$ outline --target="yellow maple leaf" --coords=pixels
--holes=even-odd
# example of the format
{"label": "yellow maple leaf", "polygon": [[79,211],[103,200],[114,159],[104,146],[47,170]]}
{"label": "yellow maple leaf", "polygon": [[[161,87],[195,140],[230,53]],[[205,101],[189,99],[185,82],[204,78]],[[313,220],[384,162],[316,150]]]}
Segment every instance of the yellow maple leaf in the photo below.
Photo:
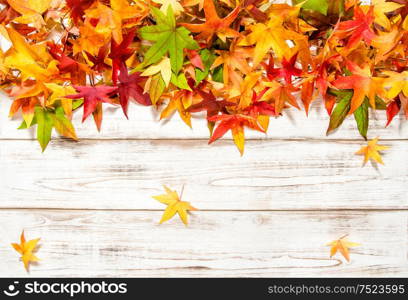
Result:
{"label": "yellow maple leaf", "polygon": [[372,0],[372,5],[374,6],[374,10],[375,22],[383,27],[387,30],[389,30],[391,25],[391,23],[387,16],[384,14],[392,12],[404,6],[403,4],[399,4],[394,2],[386,2],[386,0]]}
{"label": "yellow maple leaf", "polygon": [[172,73],[171,70],[171,63],[169,58],[168,57],[164,57],[160,62],[147,68],[141,75],[142,76],[151,76],[160,73],[164,82],[167,88],[170,82]]}
{"label": "yellow maple leaf", "polygon": [[153,0],[153,2],[160,4],[161,4],[160,10],[165,14],[167,14],[168,7],[171,6],[175,15],[177,15],[184,10],[182,5],[179,2],[179,0]]}
{"label": "yellow maple leaf", "polygon": [[164,190],[165,189],[166,193],[161,195],[153,196],[153,198],[164,204],[168,205],[167,206],[160,221],[160,224],[169,220],[177,213],[184,224],[187,225],[188,223],[188,216],[187,211],[193,211],[198,210],[189,204],[191,203],[185,201],[181,201],[179,196],[177,192],[171,189],[164,185]]}
{"label": "yellow maple leaf", "polygon": [[370,141],[369,141],[367,146],[364,146],[358,151],[354,154],[360,155],[364,155],[365,156],[364,161],[364,166],[370,158],[377,162],[381,164],[384,164],[382,160],[381,156],[379,153],[379,151],[385,150],[389,148],[388,146],[379,145],[377,144],[378,140],[378,137],[374,139]]}
{"label": "yellow maple leaf", "polygon": [[401,72],[401,73],[390,71],[383,71],[384,76],[385,75],[389,77],[385,80],[385,82],[384,87],[389,88],[387,92],[387,96],[391,99],[395,98],[401,91],[407,98],[408,96],[408,71]]}
{"label": "yellow maple leaf", "polygon": [[349,248],[360,246],[360,244],[352,242],[350,242],[346,239],[347,235],[346,235],[338,239],[326,244],[326,246],[331,246],[330,255],[330,257],[332,257],[338,252],[340,252],[345,259],[349,262],[350,260],[349,252]]}
{"label": "yellow maple leaf", "polygon": [[38,262],[39,260],[33,253],[40,239],[40,238],[35,239],[28,241],[27,242],[24,235],[24,231],[23,231],[20,238],[20,244],[14,243],[11,244],[14,249],[20,254],[21,254],[21,259],[27,272],[29,271],[29,266],[30,262]]}

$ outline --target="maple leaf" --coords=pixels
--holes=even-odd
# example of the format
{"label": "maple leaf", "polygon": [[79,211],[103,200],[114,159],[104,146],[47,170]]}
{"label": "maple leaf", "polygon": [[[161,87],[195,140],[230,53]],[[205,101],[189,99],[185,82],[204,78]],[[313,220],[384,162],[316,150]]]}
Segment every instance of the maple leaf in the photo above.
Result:
{"label": "maple leaf", "polygon": [[391,24],[391,23],[386,14],[394,11],[402,7],[404,7],[404,5],[384,0],[372,0],[372,4],[374,8],[374,12],[375,22],[383,27],[387,30],[390,30]]}
{"label": "maple leaf", "polygon": [[109,65],[105,63],[105,60],[108,54],[109,50],[109,44],[105,44],[104,46],[99,49],[97,56],[93,56],[90,52],[84,51],[87,56],[87,58],[91,61],[93,65],[91,69],[101,73],[105,70],[109,69]]}
{"label": "maple leaf", "polygon": [[213,0],[204,0],[204,9],[206,21],[202,24],[195,24],[181,23],[181,25],[185,27],[192,32],[200,34],[195,38],[205,40],[210,43],[214,35],[217,35],[221,40],[225,42],[226,38],[233,37],[239,37],[239,33],[236,31],[230,28],[230,26],[234,21],[237,17],[240,11],[241,7],[237,6],[231,13],[224,18],[220,18],[217,13]]}
{"label": "maple leaf", "polygon": [[112,40],[111,47],[111,51],[108,57],[112,59],[112,80],[115,85],[117,83],[118,75],[121,68],[126,65],[126,60],[130,58],[135,50],[129,48],[135,36],[135,32],[132,30],[124,36],[122,42],[118,43],[114,40]]}
{"label": "maple leaf", "polygon": [[164,188],[166,193],[161,195],[152,197],[167,206],[160,221],[160,225],[161,224],[169,220],[177,213],[182,221],[187,227],[188,223],[188,211],[196,211],[197,209],[193,207],[190,203],[185,201],[181,201],[181,200],[177,192],[171,189],[164,185]]}
{"label": "maple leaf", "polygon": [[337,26],[337,30],[335,34],[340,36],[341,38],[349,36],[348,43],[347,41],[346,49],[350,49],[356,46],[360,41],[364,41],[369,46],[374,38],[376,36],[371,27],[373,23],[374,19],[374,7],[370,6],[366,15],[360,6],[354,6],[354,20],[345,21],[338,24]]}
{"label": "maple leaf", "polygon": [[199,97],[197,92],[200,87],[194,87],[194,83],[192,79],[188,79],[188,86],[190,90],[185,89],[179,90],[181,91],[176,91],[170,94],[170,100],[166,108],[162,111],[160,116],[160,120],[170,117],[175,111],[178,111],[180,117],[187,126],[192,127],[191,122],[191,115],[188,109],[196,99],[200,98]]}
{"label": "maple leaf", "polygon": [[349,113],[350,114],[354,113],[361,105],[363,102],[365,97],[368,97],[371,106],[375,109],[375,96],[377,95],[385,97],[384,90],[382,86],[385,79],[377,77],[373,77],[369,65],[366,65],[362,68],[353,62],[347,60],[346,64],[348,69],[353,75],[340,77],[331,83],[332,85],[340,89],[352,89],[354,92],[353,96],[351,100],[351,105]]}
{"label": "maple leaf", "polygon": [[[102,34],[106,34],[111,35],[113,40],[119,44],[123,41],[122,32],[122,19],[120,14],[109,7],[100,3],[98,0],[96,4],[87,9],[85,12],[87,19],[94,26],[95,32]],[[96,22],[96,26],[94,25]]]}
{"label": "maple leaf", "polygon": [[381,164],[384,164],[380,154],[379,153],[379,152],[390,148],[387,146],[379,145],[377,144],[378,140],[378,137],[374,139],[368,142],[368,145],[363,147],[358,151],[355,153],[358,155],[364,155],[364,165],[366,164],[369,159],[371,159]]}
{"label": "maple leaf", "polygon": [[241,114],[235,114],[231,115],[227,114],[222,114],[214,116],[208,118],[208,121],[213,122],[220,122],[210,138],[209,143],[210,144],[222,137],[227,131],[231,130],[234,142],[240,152],[242,157],[244,150],[245,139],[244,132],[244,127],[246,127],[265,133],[265,131],[258,123],[256,119],[250,116]]}
{"label": "maple leaf", "polygon": [[272,18],[266,23],[257,23],[253,25],[248,26],[248,28],[251,32],[251,33],[242,38],[238,43],[238,46],[248,46],[255,45],[253,64],[256,68],[271,49],[273,50],[275,55],[280,59],[282,59],[286,53],[290,53],[290,49],[286,41],[294,37],[293,33],[283,27],[283,21],[278,18]]}
{"label": "maple leaf", "polygon": [[121,106],[126,118],[128,118],[127,112],[128,108],[129,99],[133,99],[140,104],[148,106],[152,104],[150,97],[147,93],[145,93],[143,89],[139,84],[145,78],[138,72],[137,72],[129,76],[128,71],[125,65],[122,65],[120,72],[119,78],[119,83],[117,87],[118,92]]}
{"label": "maple leaf", "polygon": [[166,87],[168,87],[168,86],[170,82],[172,73],[171,70],[171,63],[169,58],[165,57],[160,61],[160,62],[154,65],[152,65],[144,71],[141,75],[142,76],[151,76],[160,73]]}
{"label": "maple leaf", "polygon": [[198,90],[198,94],[204,99],[200,102],[192,105],[186,110],[189,112],[195,112],[206,111],[207,113],[207,118],[210,117],[217,115],[219,112],[223,111],[224,108],[228,106],[236,106],[236,103],[227,101],[228,100],[216,100],[216,98],[212,92],[211,91],[207,93],[201,90]]}
{"label": "maple leaf", "polygon": [[402,92],[404,96],[408,97],[408,71],[401,72],[401,73],[390,71],[383,71],[382,73],[388,77],[389,78],[385,79],[384,85],[386,89],[388,89],[387,93],[387,97],[393,99],[391,98],[395,98],[398,94]]}
{"label": "maple leaf", "polygon": [[39,260],[33,253],[40,239],[40,238],[35,239],[28,241],[26,241],[24,233],[24,231],[22,231],[20,238],[20,244],[14,243],[11,244],[14,249],[21,255],[21,259],[27,272],[29,271],[29,266],[30,262],[38,262]]}
{"label": "maple leaf", "polygon": [[78,23],[78,21],[82,20],[85,14],[85,10],[86,10],[93,5],[92,4],[97,0],[66,0],[66,4],[70,10],[69,9],[72,18],[75,23]]}
{"label": "maple leaf", "polygon": [[194,50],[199,48],[198,44],[190,37],[190,33],[185,27],[177,27],[176,24],[174,14],[170,5],[166,15],[156,8],[152,7],[152,13],[157,21],[157,25],[143,27],[139,31],[141,37],[147,40],[156,42],[145,54],[143,62],[139,65],[139,69],[155,63],[161,60],[166,53],[169,53],[172,71],[176,74],[178,74],[182,67],[184,59],[184,54],[183,50],[186,49]]}
{"label": "maple leaf", "polygon": [[360,244],[352,242],[350,242],[346,239],[346,235],[337,240],[331,242],[327,244],[327,246],[331,246],[330,255],[330,257],[332,257],[338,252],[340,252],[345,259],[349,262],[350,262],[349,248],[356,247],[360,246]]}
{"label": "maple leaf", "polygon": [[282,60],[282,67],[280,68],[275,68],[274,65],[274,60],[272,54],[270,57],[268,64],[264,63],[263,64],[264,67],[267,73],[267,77],[271,80],[281,77],[284,78],[287,84],[292,84],[292,76],[299,77],[302,75],[302,70],[297,68],[295,66],[298,54],[299,53],[295,53],[295,54],[291,56],[289,60],[288,60],[284,57]]}
{"label": "maple leaf", "polygon": [[211,69],[214,69],[222,65],[223,65],[223,83],[227,86],[231,80],[234,86],[239,86],[242,77],[239,72],[246,75],[250,73],[252,69],[249,65],[247,60],[252,57],[253,53],[252,49],[247,49],[242,47],[238,47],[232,42],[229,51],[223,50],[219,50],[215,52],[220,55],[216,58],[211,67]]}
{"label": "maple leaf", "polygon": [[288,103],[300,110],[300,108],[293,93],[299,90],[297,88],[290,84],[285,85],[274,80],[269,82],[263,82],[263,85],[268,88],[264,96],[265,99],[274,99],[274,107],[277,114],[280,114],[285,107],[285,104]]}
{"label": "maple leaf", "polygon": [[167,13],[167,11],[170,5],[172,8],[174,13],[177,15],[179,14],[184,10],[182,5],[180,4],[178,0],[153,0],[153,2],[160,4],[161,4],[160,10],[164,13]]}
{"label": "maple leaf", "polygon": [[[90,114],[96,111],[97,105],[102,102],[114,104],[113,100],[108,95],[117,92],[118,88],[109,86],[99,85],[101,86],[73,86],[78,93],[73,95],[66,95],[65,98],[74,99],[79,99],[84,98],[84,111],[82,119],[82,122],[84,122]],[[98,129],[100,129],[101,122],[96,122]]]}

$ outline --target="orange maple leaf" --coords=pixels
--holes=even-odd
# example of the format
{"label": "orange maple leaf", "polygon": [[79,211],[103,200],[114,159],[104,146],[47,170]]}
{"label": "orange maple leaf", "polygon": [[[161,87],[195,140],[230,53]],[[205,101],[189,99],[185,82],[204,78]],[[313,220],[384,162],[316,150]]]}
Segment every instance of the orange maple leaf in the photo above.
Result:
{"label": "orange maple leaf", "polygon": [[327,244],[327,246],[331,246],[330,255],[330,257],[333,257],[339,251],[348,262],[350,261],[349,251],[349,248],[354,247],[360,246],[360,244],[352,242],[350,242],[344,238],[348,237],[346,235],[336,240],[331,242]]}
{"label": "orange maple leaf", "polygon": [[205,23],[201,24],[194,24],[182,23],[181,25],[185,27],[192,32],[199,33],[196,39],[203,39],[210,43],[212,38],[215,34],[222,40],[225,42],[227,37],[238,37],[239,33],[229,27],[237,17],[240,11],[241,7],[237,6],[232,12],[223,19],[218,16],[213,0],[204,0],[204,10],[206,19]]}
{"label": "orange maple leaf", "polygon": [[375,96],[379,95],[385,98],[383,86],[384,78],[373,77],[370,68],[370,66],[366,65],[362,68],[358,66],[358,65],[351,61],[347,61],[346,63],[348,70],[353,74],[350,76],[344,76],[339,78],[332,82],[333,86],[340,89],[353,89],[354,93],[351,102],[351,107],[349,113],[350,114],[354,113],[355,110],[360,107],[364,100],[367,95],[371,106],[375,109]]}

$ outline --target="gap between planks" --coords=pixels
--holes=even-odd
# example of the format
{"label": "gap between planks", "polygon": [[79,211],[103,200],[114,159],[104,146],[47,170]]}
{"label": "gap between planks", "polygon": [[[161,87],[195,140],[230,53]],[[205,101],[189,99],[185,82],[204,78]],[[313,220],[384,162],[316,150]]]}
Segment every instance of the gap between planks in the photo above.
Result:
{"label": "gap between planks", "polygon": [[[347,212],[365,212],[369,213],[392,212],[408,212],[408,208],[404,209],[398,208],[384,208],[380,209],[362,208],[346,208],[342,209],[336,208],[307,208],[303,209],[253,209],[255,210],[247,209],[199,209],[195,212],[241,212],[239,213],[246,212],[250,213],[263,212],[280,212],[287,213],[294,212],[292,213],[311,212],[340,212],[338,213]],[[1,207],[0,211],[63,211],[67,212],[71,211],[76,212],[85,211],[118,212],[157,212],[164,211],[164,209],[149,209],[107,208],[77,208],[45,207]]]}

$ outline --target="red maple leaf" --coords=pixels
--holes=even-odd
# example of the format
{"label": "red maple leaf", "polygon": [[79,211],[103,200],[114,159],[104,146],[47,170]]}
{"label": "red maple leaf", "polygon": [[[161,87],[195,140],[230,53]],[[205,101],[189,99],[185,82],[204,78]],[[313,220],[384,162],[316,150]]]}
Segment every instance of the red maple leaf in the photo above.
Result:
{"label": "red maple leaf", "polygon": [[109,44],[107,44],[105,45],[99,49],[97,56],[93,56],[93,55],[86,51],[84,51],[88,58],[93,64],[94,65],[90,68],[100,73],[101,73],[105,70],[111,67],[109,65],[105,63],[105,59],[108,53],[108,48]]}
{"label": "red maple leaf", "polygon": [[139,84],[145,77],[140,76],[141,72],[137,72],[129,76],[127,68],[125,64],[122,64],[120,71],[118,89],[119,96],[121,107],[127,119],[128,117],[127,113],[128,109],[129,99],[132,99],[141,104],[148,106],[152,104],[149,94],[145,93],[143,89]]}
{"label": "red maple leaf", "polygon": [[363,11],[360,6],[355,6],[354,11],[354,20],[345,21],[338,24],[337,30],[338,30],[335,34],[340,36],[341,38],[345,37],[350,36],[346,46],[347,50],[351,48],[358,44],[360,41],[364,41],[368,46],[376,35],[371,29],[374,19],[374,7],[371,5],[366,15]]}
{"label": "red maple leaf", "polygon": [[254,91],[253,90],[252,102],[250,106],[245,109],[245,110],[249,115],[253,117],[257,117],[259,115],[277,116],[277,114],[274,105],[272,105],[265,101],[261,101],[262,98],[268,89],[269,88],[266,88],[258,94]]}
{"label": "red maple leaf", "polygon": [[292,83],[292,76],[296,76],[298,77],[302,75],[302,70],[298,68],[295,66],[297,58],[298,53],[296,53],[288,60],[284,57],[282,60],[282,67],[280,68],[275,68],[274,65],[274,60],[272,54],[270,57],[268,64],[264,63],[262,63],[264,67],[266,70],[268,79],[272,80],[276,78],[280,77],[284,78],[287,83],[290,84]]}
{"label": "red maple leaf", "polygon": [[123,37],[123,41],[119,44],[116,43],[114,39],[112,39],[111,46],[111,52],[108,57],[112,59],[112,80],[115,86],[116,85],[120,69],[123,65],[126,66],[126,60],[133,54],[134,50],[129,47],[133,40],[135,36],[134,30],[132,30]]}
{"label": "red maple leaf", "polygon": [[78,93],[79,94],[63,96],[66,98],[73,99],[79,99],[84,98],[84,111],[83,115],[82,122],[86,120],[87,117],[97,109],[97,105],[102,102],[114,104],[113,100],[108,96],[118,90],[118,88],[104,85],[98,86],[73,86]]}
{"label": "red maple leaf", "polygon": [[226,106],[234,106],[237,104],[235,103],[226,101],[226,100],[217,101],[216,98],[211,91],[208,93],[201,90],[198,90],[199,95],[204,99],[200,102],[196,104],[190,106],[187,110],[188,112],[192,112],[207,111],[207,118],[210,117],[217,115],[220,111],[223,111]]}
{"label": "red maple leaf", "polygon": [[96,0],[66,0],[66,4],[70,10],[70,13],[73,20],[76,23],[81,20],[82,20],[85,13],[85,10],[89,8],[95,1]]}

